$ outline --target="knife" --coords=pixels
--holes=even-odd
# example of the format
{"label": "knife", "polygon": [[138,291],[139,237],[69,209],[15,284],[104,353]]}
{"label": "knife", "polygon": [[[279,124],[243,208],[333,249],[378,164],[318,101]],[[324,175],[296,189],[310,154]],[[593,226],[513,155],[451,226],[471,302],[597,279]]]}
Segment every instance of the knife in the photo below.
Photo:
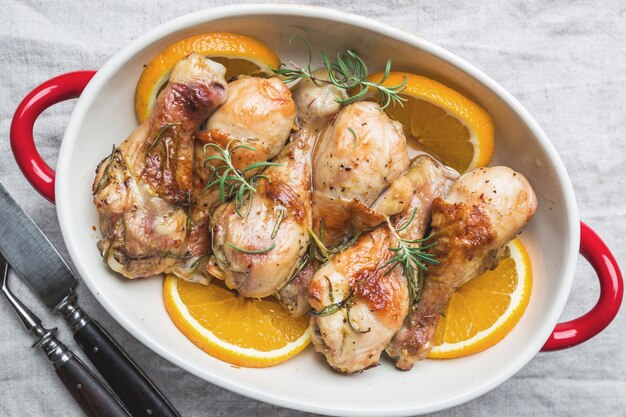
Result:
{"label": "knife", "polygon": [[53,311],[62,315],[71,330],[78,345],[129,411],[133,417],[147,416],[180,417],[163,395],[124,351],[97,322],[91,319],[77,304],[76,296],[73,289],[78,282],[63,259],[43,233],[0,183],[0,251],[19,276],[26,281],[43,302]]}
{"label": "knife", "polygon": [[90,417],[129,417],[128,413],[118,401],[95,375],[68,348],[55,337],[56,329],[48,329],[43,326],[39,318],[32,313],[10,290],[8,285],[9,265],[0,253],[0,291],[4,296],[24,325],[37,339],[33,346],[39,346],[51,362],[58,377],[86,415]]}

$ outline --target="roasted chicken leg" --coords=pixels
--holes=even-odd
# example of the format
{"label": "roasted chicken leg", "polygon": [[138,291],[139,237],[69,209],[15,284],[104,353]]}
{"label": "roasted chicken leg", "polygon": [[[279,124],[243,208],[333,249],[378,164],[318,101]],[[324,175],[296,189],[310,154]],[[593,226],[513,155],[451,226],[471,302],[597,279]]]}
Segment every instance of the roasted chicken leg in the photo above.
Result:
{"label": "roasted chicken leg", "polygon": [[292,275],[300,258],[308,247],[308,229],[311,225],[310,172],[308,136],[297,132],[295,137],[279,155],[275,161],[280,165],[268,167],[263,173],[266,178],[260,180],[247,212],[243,217],[235,211],[234,201],[219,206],[212,214],[212,242],[213,252],[219,266],[223,270],[226,285],[230,288],[237,289],[244,297],[264,297],[276,293]]}
{"label": "roasted chicken leg", "polygon": [[528,181],[520,174],[506,167],[498,166],[477,169],[465,174],[454,183],[450,192],[445,198],[436,198],[432,208],[432,239],[438,243],[428,251],[435,254],[440,264],[430,266],[426,278],[421,300],[411,315],[411,321],[407,320],[387,348],[388,355],[396,359],[396,366],[404,370],[411,369],[416,362],[426,357],[432,346],[434,332],[441,312],[456,289],[464,283],[498,264],[502,248],[519,233],[535,213],[537,206],[536,196]]}
{"label": "roasted chicken leg", "polygon": [[330,248],[359,231],[376,226],[385,220],[386,216],[370,208],[382,192],[397,178],[405,172],[409,164],[406,141],[401,125],[390,119],[378,104],[371,102],[356,102],[342,109],[333,122],[318,141],[313,154],[313,191],[314,229],[318,235],[324,230],[324,243]]}
{"label": "roasted chicken leg", "polygon": [[335,370],[345,373],[357,372],[377,365],[382,352],[393,336],[400,328],[409,310],[410,301],[407,280],[400,265],[386,265],[394,254],[389,248],[397,246],[396,226],[410,221],[409,225],[398,233],[404,239],[422,239],[430,221],[430,208],[433,200],[447,191],[458,174],[444,166],[428,155],[424,154],[415,158],[405,177],[413,187],[409,207],[402,213],[360,237],[354,244],[333,257],[316,272],[309,288],[309,300],[317,315],[312,320],[314,328],[313,343],[317,351],[324,354],[328,362]]}
{"label": "roasted chicken leg", "polygon": [[[282,150],[292,130],[295,126],[296,112],[296,107],[289,90],[280,79],[274,78],[267,79],[256,77],[248,77],[239,79],[228,84],[228,99],[207,121],[206,130],[199,132],[198,139],[203,143],[216,143],[224,149],[229,140],[236,139],[241,143],[253,147],[254,151],[241,152],[235,162],[239,164],[238,168],[242,169],[255,162],[271,160]],[[208,155],[213,154],[209,148]]]}
{"label": "roasted chicken leg", "polygon": [[[293,91],[293,96],[298,112],[299,128],[311,136],[309,142],[313,147],[318,138],[328,127],[336,115],[341,109],[340,101],[348,97],[346,92],[332,84],[321,84],[314,82],[310,79],[304,79],[297,84]],[[295,317],[299,317],[307,313],[311,308],[308,299],[308,288],[315,271],[320,267],[320,261],[306,254],[300,259],[299,270],[280,290],[276,295],[286,312]],[[328,72],[326,68],[319,68],[312,73],[317,79],[328,79]]]}
{"label": "roasted chicken leg", "polygon": [[[206,123],[206,130],[199,131],[196,136],[194,172],[194,204],[191,211],[192,224],[190,243],[190,251],[198,257],[210,253],[209,214],[217,205],[219,194],[216,187],[205,191],[210,171],[205,164],[206,158],[216,154],[216,149],[204,145],[215,144],[225,150],[231,141],[236,140],[238,144],[248,145],[255,149],[238,149],[232,156],[232,162],[237,169],[242,170],[254,163],[266,161],[275,157],[282,148],[295,124],[296,109],[289,90],[278,78],[267,79],[255,77],[246,77],[228,83],[228,97],[224,104],[217,109]],[[213,264],[208,263],[209,272],[221,276],[220,272]],[[256,172],[249,171],[248,177]]]}
{"label": "roasted chicken leg", "polygon": [[98,246],[105,262],[114,270],[129,278],[146,277],[175,270],[181,259],[188,259],[187,248],[189,233],[189,213],[192,203],[192,190],[194,135],[201,124],[226,98],[226,83],[223,77],[225,72],[224,67],[197,54],[192,54],[177,63],[171,74],[169,83],[159,95],[149,118],[140,126],[98,166],[93,187],[94,201],[100,217],[100,224],[103,237]]}

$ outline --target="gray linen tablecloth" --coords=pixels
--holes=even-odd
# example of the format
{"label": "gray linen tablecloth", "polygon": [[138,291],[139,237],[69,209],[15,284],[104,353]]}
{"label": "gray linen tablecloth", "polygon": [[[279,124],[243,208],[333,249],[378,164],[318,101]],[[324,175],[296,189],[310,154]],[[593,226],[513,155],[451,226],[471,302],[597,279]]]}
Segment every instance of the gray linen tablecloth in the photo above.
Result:
{"label": "gray linen tablecloth", "polygon": [[[626,268],[626,139],[626,4],[621,0],[591,1],[439,1],[319,1],[313,3],[365,15],[417,34],[444,47],[477,65],[517,97],[545,129],[563,160],[574,185],[581,217],[603,237]],[[34,191],[20,173],[9,150],[8,137],[11,116],[20,100],[32,87],[57,74],[78,69],[97,69],[130,41],[160,23],[189,12],[228,3],[224,1],[91,1],[0,1],[0,179],[66,257],[54,207]],[[626,327],[623,311],[608,329],[586,344],[561,352],[540,354],[514,377],[483,397],[435,416],[517,415],[522,416],[626,416],[626,355],[623,343]],[[57,381],[43,355],[29,348],[31,341],[5,302],[0,300],[0,416],[80,416],[80,411]],[[301,416],[309,415],[253,401],[205,382],[160,358],[128,334],[98,305],[83,285],[79,290],[80,303],[116,337],[185,416],[215,415]],[[39,150],[52,166],[72,107],[69,101],[44,112],[35,129]],[[570,319],[583,313],[594,304],[599,292],[594,272],[581,260],[563,319]],[[61,320],[48,315],[37,301],[14,279],[14,290],[48,323],[60,327],[60,337],[78,352]]]}

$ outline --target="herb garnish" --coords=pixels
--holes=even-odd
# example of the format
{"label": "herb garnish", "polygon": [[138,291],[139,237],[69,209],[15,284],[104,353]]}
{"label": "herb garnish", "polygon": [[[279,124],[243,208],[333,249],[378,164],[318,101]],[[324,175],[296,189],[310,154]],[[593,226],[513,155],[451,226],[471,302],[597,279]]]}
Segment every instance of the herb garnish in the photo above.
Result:
{"label": "herb garnish", "polygon": [[310,314],[322,317],[331,315],[344,308],[346,309],[346,319],[348,324],[355,332],[363,334],[364,333],[368,333],[372,329],[362,330],[353,323],[351,316],[351,309],[353,305],[353,296],[355,291],[353,288],[346,298],[336,303],[334,301],[334,294],[331,282],[329,278],[325,276],[327,282],[329,287],[329,297],[332,304],[328,305],[318,312],[312,310]]}
{"label": "herb garnish", "polygon": [[337,54],[336,62],[332,62],[325,51],[321,49],[321,56],[328,73],[328,79],[315,76],[311,68],[312,54],[310,45],[307,39],[299,34],[290,36],[289,43],[296,37],[304,41],[308,50],[308,64],[304,69],[293,62],[289,62],[293,68],[287,68],[283,62],[280,67],[271,71],[283,76],[283,81],[287,83],[302,79],[311,79],[316,85],[329,84],[344,90],[352,95],[345,99],[334,99],[340,104],[347,105],[362,99],[371,87],[378,92],[380,105],[385,108],[392,104],[401,104],[407,100],[399,95],[406,87],[407,80],[406,76],[401,84],[394,86],[383,86],[388,77],[391,69],[392,59],[387,60],[383,78],[378,82],[368,81],[369,70],[365,63],[354,50],[349,49]]}
{"label": "herb garnish", "polygon": [[414,219],[417,208],[415,208],[407,221],[395,228],[392,225],[388,218],[387,221],[389,228],[397,241],[397,246],[388,248],[395,255],[379,268],[390,267],[385,274],[389,274],[399,265],[401,266],[403,275],[407,278],[410,305],[413,309],[420,299],[424,280],[424,274],[428,269],[426,264],[431,264],[440,265],[434,254],[426,253],[427,249],[431,248],[437,244],[437,242],[426,244],[431,238],[431,236],[421,239],[405,239],[400,237],[399,233],[406,229]]}
{"label": "herb garnish", "polygon": [[235,249],[244,253],[251,254],[262,254],[266,253],[270,251],[276,247],[276,244],[274,243],[270,246],[267,248],[259,250],[250,250],[242,248],[233,244],[229,242],[226,242],[227,245]]}
{"label": "herb garnish", "polygon": [[[272,166],[281,166],[277,163],[264,161],[254,163],[240,171],[233,165],[232,158],[233,153],[238,149],[246,149],[255,152],[256,148],[244,144],[238,139],[232,139],[227,144],[225,149],[214,143],[209,143],[204,146],[205,155],[208,147],[216,149],[218,154],[207,157],[204,162],[211,170],[205,190],[218,186],[219,190],[219,196],[221,203],[224,203],[232,198],[235,211],[241,218],[245,218],[249,212],[252,202],[258,181],[263,178],[269,181],[268,177],[261,174],[256,174],[247,179],[245,178],[245,174],[256,169]],[[242,213],[241,209],[246,203],[249,207],[245,217]],[[218,161],[223,164],[216,167],[209,163],[213,161]],[[239,145],[232,145],[238,141]]]}
{"label": "herb garnish", "polygon": [[363,232],[359,232],[347,241],[332,249],[328,249],[323,242],[324,238],[324,232],[323,221],[320,225],[320,233],[319,237],[315,234],[311,228],[307,228],[309,235],[313,242],[310,243],[309,250],[309,259],[316,259],[322,263],[328,262],[333,255],[336,254],[353,245]]}
{"label": "herb garnish", "polygon": [[284,206],[280,205],[275,208],[275,212],[278,211],[278,216],[272,231],[271,238],[275,239],[276,236],[280,227],[280,226],[284,220],[286,213],[287,209]]}
{"label": "herb garnish", "polygon": [[99,192],[104,186],[104,185],[108,184],[110,177],[109,171],[112,165],[115,161],[115,158],[119,155],[121,155],[119,148],[115,146],[113,146],[112,152],[109,157],[109,161],[105,167],[101,178],[95,188],[93,194],[94,196],[99,193]]}
{"label": "herb garnish", "polygon": [[348,130],[354,138],[353,149],[355,149],[358,143],[358,138],[356,132],[351,127],[347,127]]}
{"label": "herb garnish", "polygon": [[[333,314],[343,308],[347,306],[350,301],[351,303],[351,298],[354,292],[351,292],[346,298],[336,303],[331,304],[326,306],[318,312],[311,310],[310,314],[323,317]],[[332,293],[332,289],[330,292]]]}
{"label": "herb garnish", "polygon": [[172,127],[180,125],[180,121],[176,123],[169,123],[160,128],[152,142],[149,146],[146,152],[146,155],[151,152],[154,148],[159,142],[166,132],[172,128]]}

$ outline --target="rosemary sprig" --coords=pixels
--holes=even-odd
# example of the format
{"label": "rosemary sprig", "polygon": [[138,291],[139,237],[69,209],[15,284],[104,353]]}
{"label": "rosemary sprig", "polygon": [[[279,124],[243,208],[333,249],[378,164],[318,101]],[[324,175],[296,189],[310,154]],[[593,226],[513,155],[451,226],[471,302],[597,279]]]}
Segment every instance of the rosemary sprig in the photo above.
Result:
{"label": "rosemary sprig", "polygon": [[190,269],[194,269],[202,262],[209,259],[211,255],[212,254],[208,253],[197,257],[189,266]]}
{"label": "rosemary sprig", "polygon": [[312,241],[309,246],[310,256],[308,257],[312,260],[314,258],[318,260],[322,263],[326,263],[330,259],[331,255],[331,251],[324,245],[323,240],[323,223],[320,228],[320,237],[317,236],[309,226],[307,229],[308,233]]}
{"label": "rosemary sprig", "polygon": [[[323,263],[327,262],[334,255],[353,245],[362,233],[358,233],[347,241],[333,249],[328,249],[323,242],[324,235],[323,223],[320,224],[320,238],[309,228],[308,231],[312,241],[309,247],[309,252],[307,260],[316,259]],[[346,309],[346,317],[348,325],[357,333],[366,333],[372,329],[363,330],[356,326],[352,320],[350,313],[353,301],[354,289],[352,289],[349,295],[344,299],[335,303],[333,286],[329,278],[325,276],[329,289],[329,296],[331,304],[325,307],[319,312],[311,311],[311,315],[324,316],[330,315],[344,308]]]}
{"label": "rosemary sprig", "polygon": [[329,277],[325,275],[324,277],[328,285],[329,289],[329,295],[330,301],[331,303],[335,303],[333,286],[332,287],[332,283]]}
{"label": "rosemary sprig", "polygon": [[381,269],[389,267],[385,274],[389,274],[395,268],[400,264],[403,274],[407,279],[411,309],[415,306],[420,299],[424,280],[424,274],[428,269],[427,264],[431,264],[440,265],[434,254],[427,253],[427,250],[437,244],[437,242],[427,243],[431,238],[431,236],[421,239],[405,239],[400,237],[399,233],[406,229],[414,219],[417,210],[415,207],[409,219],[396,228],[393,227],[389,219],[387,221],[389,228],[397,241],[397,246],[387,248],[394,254],[392,258],[382,265]]}
{"label": "rosemary sprig", "polygon": [[329,287],[329,296],[331,304],[323,308],[321,311],[317,312],[313,310],[311,312],[312,315],[323,317],[333,314],[344,308],[346,309],[346,320],[348,324],[355,332],[363,334],[371,331],[371,327],[366,330],[360,329],[353,321],[351,317],[351,309],[353,305],[353,297],[356,290],[352,289],[348,296],[344,299],[335,303],[332,284],[329,278],[325,276],[327,282]]}
{"label": "rosemary sprig", "polygon": [[312,241],[309,247],[309,254],[310,259],[316,259],[323,263],[328,262],[332,256],[353,245],[363,232],[360,232],[351,237],[349,240],[332,249],[328,249],[323,242],[324,238],[324,232],[323,221],[320,225],[320,236],[318,237],[311,228],[306,228]]}
{"label": "rosemary sprig", "polygon": [[[310,313],[311,315],[324,317],[333,314],[338,311],[345,307],[352,301],[353,291],[351,291],[349,295],[341,301],[327,305],[323,309],[318,312],[311,310]],[[332,285],[329,290],[332,295]]]}
{"label": "rosemary sprig", "polygon": [[[403,274],[407,280],[411,310],[415,307],[421,296],[424,282],[424,274],[428,269],[426,264],[440,264],[434,254],[427,253],[427,249],[434,247],[438,242],[427,243],[432,236],[422,239],[405,239],[400,236],[401,232],[408,228],[415,217],[417,208],[412,211],[410,218],[395,228],[387,218],[389,228],[397,241],[397,246],[388,248],[394,255],[378,269],[388,268],[384,275],[390,274],[400,264]],[[352,321],[350,313],[353,302],[355,287],[346,298],[338,302],[334,302],[334,296],[331,281],[326,277],[329,285],[330,299],[331,303],[318,312],[312,311],[311,314],[318,316],[325,316],[333,314],[346,307],[346,319],[351,328],[358,333],[368,333],[371,329],[364,330],[357,327]],[[345,244],[330,251],[323,243],[323,224],[320,229],[320,238],[309,228],[309,233],[316,247],[314,251],[315,257],[323,262],[327,261],[333,254],[341,251],[355,242],[359,234]]]}
{"label": "rosemary sprig", "polygon": [[[205,158],[204,164],[212,170],[205,187],[205,191],[216,186],[219,188],[219,198],[222,204],[232,198],[235,211],[241,218],[245,218],[249,212],[252,202],[258,181],[263,178],[268,179],[267,177],[261,174],[256,174],[248,179],[245,178],[246,173],[261,168],[265,168],[271,166],[280,166],[280,164],[272,162],[257,162],[250,165],[242,170],[238,170],[233,164],[232,157],[233,153],[238,149],[246,149],[255,152],[256,148],[244,144],[238,139],[232,139],[227,144],[225,149],[214,143],[209,143],[204,146],[204,152],[206,153],[208,148],[213,148],[217,151],[217,155],[212,155]],[[245,217],[242,213],[241,208],[247,204],[249,206]],[[212,161],[217,161],[221,164],[216,167],[211,164]]]}
{"label": "rosemary sprig", "polygon": [[276,247],[276,244],[274,243],[270,246],[264,249],[258,250],[250,250],[242,248],[229,242],[226,242],[227,245],[235,249],[244,253],[251,254],[263,254],[268,252],[272,250]]}
{"label": "rosemary sprig", "polygon": [[276,236],[280,227],[280,226],[284,220],[286,213],[286,209],[284,206],[280,205],[275,208],[275,213],[276,211],[278,212],[277,219],[273,228],[271,236],[272,239],[275,239]]}
{"label": "rosemary sprig", "polygon": [[348,130],[354,138],[353,149],[356,149],[356,147],[358,144],[358,138],[356,132],[350,127],[348,127]]}
{"label": "rosemary sprig", "polygon": [[387,79],[391,70],[392,60],[387,60],[383,77],[379,82],[373,82],[368,80],[369,71],[367,65],[354,50],[349,49],[336,55],[336,61],[332,62],[325,51],[321,50],[322,61],[328,72],[328,80],[314,75],[311,66],[312,54],[310,44],[302,35],[292,35],[289,40],[290,44],[295,37],[303,40],[307,46],[309,60],[307,66],[303,68],[290,61],[292,68],[288,68],[283,62],[279,68],[271,70],[282,76],[285,83],[289,83],[301,79],[310,79],[317,85],[329,84],[344,90],[351,95],[346,99],[335,99],[339,104],[346,105],[353,103],[363,98],[371,87],[379,93],[379,102],[383,108],[397,104],[401,105],[406,99],[399,95],[406,87],[407,80],[405,76],[400,84],[393,86],[384,86],[383,84]]}
{"label": "rosemary sprig", "polygon": [[351,313],[350,315],[352,305],[349,301],[346,306],[346,315],[347,321],[350,327],[356,332],[362,334],[367,333],[371,331],[371,327],[370,327],[366,330],[361,329],[353,323],[352,319],[351,318]]}
{"label": "rosemary sprig", "polygon": [[114,162],[116,157],[120,154],[120,150],[114,144],[111,155],[110,153],[109,160],[105,166],[103,174],[101,178],[95,188],[93,193],[94,195],[98,194],[103,187],[109,182],[110,176],[109,171]]}
{"label": "rosemary sprig", "polygon": [[169,123],[160,128],[152,142],[149,146],[147,150],[146,154],[150,153],[159,142],[166,132],[172,128],[176,126],[180,125],[180,121],[175,123]]}
{"label": "rosemary sprig", "polygon": [[167,251],[161,251],[157,254],[161,257],[181,260],[188,259],[192,256],[188,253],[182,254],[182,255]]}

